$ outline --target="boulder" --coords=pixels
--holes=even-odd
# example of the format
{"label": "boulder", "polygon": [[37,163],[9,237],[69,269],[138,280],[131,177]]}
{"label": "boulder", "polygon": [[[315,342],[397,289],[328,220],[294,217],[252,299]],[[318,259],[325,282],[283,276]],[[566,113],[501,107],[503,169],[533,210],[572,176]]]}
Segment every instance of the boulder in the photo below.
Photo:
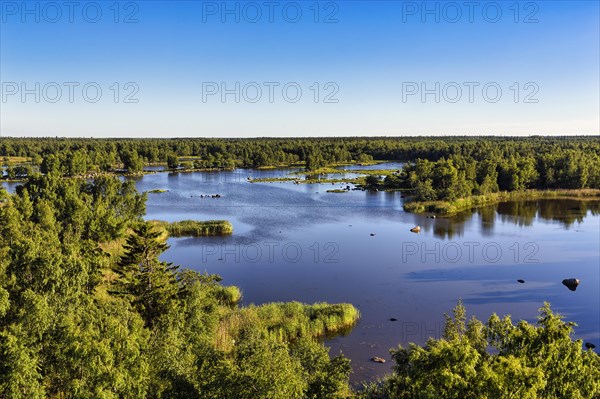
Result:
{"label": "boulder", "polygon": [[563,286],[564,285],[572,291],[576,291],[577,287],[580,283],[580,280],[575,278],[570,278],[572,279],[564,279],[562,282]]}

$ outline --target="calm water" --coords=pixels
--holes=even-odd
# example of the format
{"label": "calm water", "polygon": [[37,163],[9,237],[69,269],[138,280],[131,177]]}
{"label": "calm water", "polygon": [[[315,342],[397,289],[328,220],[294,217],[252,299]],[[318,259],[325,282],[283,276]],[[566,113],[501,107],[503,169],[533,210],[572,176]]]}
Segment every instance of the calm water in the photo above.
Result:
{"label": "calm water", "polygon": [[2,182],[3,187],[10,193],[14,193],[16,191],[16,187],[23,184],[22,182]]}
{"label": "calm water", "polygon": [[[326,341],[333,355],[342,352],[352,360],[354,381],[376,378],[389,371],[392,363],[378,364],[369,361],[374,355],[389,359],[388,350],[400,344],[422,343],[430,336],[439,337],[443,328],[443,314],[450,311],[461,297],[470,313],[486,321],[491,313],[511,314],[514,320],[535,321],[538,309],[547,301],[568,319],[577,323],[576,336],[600,346],[600,203],[564,200],[505,203],[462,214],[450,219],[432,219],[403,212],[400,193],[351,191],[343,194],[325,192],[329,189],[346,187],[342,184],[297,185],[292,183],[248,183],[248,177],[274,177],[286,175],[290,170],[263,171],[240,169],[232,172],[156,174],[136,178],[138,190],[169,189],[168,193],[148,195],[147,218],[171,221],[190,219],[228,219],[234,224],[234,234],[229,237],[169,239],[170,247],[162,259],[201,271],[221,274],[225,283],[242,287],[245,304],[275,301],[330,302],[351,302],[363,313],[360,322],[348,335]],[[575,293],[560,284],[564,278],[580,278],[581,284]],[[417,224],[423,227],[419,235],[408,231]],[[207,194],[220,194],[222,198],[199,198]]]}

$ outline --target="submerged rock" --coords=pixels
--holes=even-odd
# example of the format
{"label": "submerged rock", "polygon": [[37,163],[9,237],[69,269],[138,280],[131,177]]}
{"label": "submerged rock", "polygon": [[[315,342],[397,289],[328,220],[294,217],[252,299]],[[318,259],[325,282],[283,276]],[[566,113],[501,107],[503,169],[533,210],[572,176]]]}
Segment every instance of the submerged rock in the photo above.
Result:
{"label": "submerged rock", "polygon": [[580,280],[575,278],[570,278],[572,279],[564,279],[562,282],[563,286],[564,285],[572,291],[576,291],[577,287],[580,283]]}
{"label": "submerged rock", "polygon": [[421,227],[420,226],[416,226],[413,228],[409,230],[414,233],[419,233],[421,229]]}
{"label": "submerged rock", "polygon": [[379,357],[373,357],[372,360],[374,362],[380,363],[384,363],[387,361],[383,358]]}

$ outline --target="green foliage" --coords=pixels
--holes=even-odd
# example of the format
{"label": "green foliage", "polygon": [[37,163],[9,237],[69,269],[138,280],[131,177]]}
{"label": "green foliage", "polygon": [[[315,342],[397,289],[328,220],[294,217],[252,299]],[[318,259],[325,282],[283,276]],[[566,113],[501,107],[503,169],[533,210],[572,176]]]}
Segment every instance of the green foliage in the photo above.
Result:
{"label": "green foliage", "polygon": [[320,151],[316,151],[316,152],[309,155],[306,159],[306,169],[309,170],[315,170],[326,166],[327,164],[326,160],[325,159]]}
{"label": "green foliage", "polygon": [[391,352],[396,365],[393,374],[379,384],[370,386],[361,396],[365,398],[410,399],[438,399],[489,398],[500,399],[519,398],[540,399],[595,398],[600,396],[600,357],[591,350],[582,351],[582,341],[572,341],[573,324],[563,322],[561,316],[553,313],[547,303],[541,308],[537,326],[522,321],[514,325],[509,317],[501,318],[493,314],[485,325],[475,318],[467,321],[465,308],[460,302],[455,309],[453,318],[447,316],[443,339],[430,339],[424,347],[412,344],[407,348],[399,347]]}
{"label": "green foliage", "polygon": [[[163,162],[171,169],[178,168],[180,161],[193,162],[193,168],[271,167],[293,165],[304,162],[308,171],[317,170],[329,165],[350,162],[369,163],[376,159],[400,160],[409,163],[396,181],[390,179],[388,187],[416,189],[419,184],[431,180],[438,199],[451,200],[474,194],[486,194],[495,192],[530,189],[564,189],[600,188],[600,139],[593,137],[479,137],[325,138],[195,139],[98,139],[0,138],[0,156],[11,161],[4,164],[15,165],[29,161],[39,165],[42,173],[55,173],[66,176],[77,176],[96,171],[110,171],[122,167],[131,172],[140,172],[144,164]],[[427,160],[430,165],[418,165]],[[15,170],[8,170],[16,178]],[[429,190],[421,190],[430,196]]]}
{"label": "green foliage", "polygon": [[119,276],[114,293],[128,299],[148,325],[152,325],[159,317],[168,313],[171,307],[179,305],[176,300],[179,292],[175,271],[179,267],[158,260],[158,256],[168,248],[167,244],[159,240],[161,232],[155,231],[150,223],[143,223],[133,228],[134,232],[128,238],[124,246],[125,254],[119,261],[115,270]]}
{"label": "green foliage", "polygon": [[229,221],[219,220],[204,221],[184,220],[186,221],[172,222],[171,223],[160,221],[150,221],[155,225],[166,230],[171,237],[181,237],[190,236],[194,237],[209,236],[216,236],[231,235],[233,232],[233,226]]}
{"label": "green foliage", "polygon": [[124,169],[131,173],[135,173],[141,171],[143,167],[143,161],[140,157],[136,149],[129,149],[121,152],[120,157],[122,161]]}
{"label": "green foliage", "polygon": [[[167,248],[163,232],[152,224],[140,221],[145,197],[137,194],[130,184],[109,176],[89,183],[79,179],[62,179],[53,171],[44,176],[35,176],[0,206],[0,397],[9,399],[52,398],[153,398],[246,399],[265,398],[346,398],[349,394],[349,361],[340,356],[330,360],[325,347],[314,338],[356,321],[359,313],[350,305],[327,305],[277,304],[240,308],[241,290],[219,284],[220,277],[182,270],[158,259]],[[112,257],[100,249],[111,248]],[[99,240],[110,240],[110,244],[100,244]]]}
{"label": "green foliage", "polygon": [[365,180],[365,187],[370,188],[377,188],[381,184],[381,180],[379,176],[375,175],[368,175]]}
{"label": "green foliage", "polygon": [[[471,208],[485,206],[502,202],[515,201],[528,201],[542,199],[562,199],[597,200],[600,196],[600,191],[596,189],[581,189],[579,190],[530,190],[507,192],[497,192],[484,195],[475,195],[465,198],[459,198],[452,201],[440,201],[434,200],[415,202],[414,201],[406,202],[403,206],[405,211],[418,213],[422,213],[426,212],[449,216]],[[423,197],[425,199],[430,197]]]}
{"label": "green foliage", "polygon": [[[596,137],[550,138],[451,138],[195,139],[151,140],[49,139],[0,139],[0,153],[11,177],[28,178],[14,195],[0,194],[0,397],[10,399],[49,398],[160,398],[239,399],[274,398],[341,399],[353,396],[348,383],[350,362],[342,356],[330,358],[326,348],[316,338],[345,331],[355,325],[360,313],[351,305],[280,303],[240,307],[241,290],[221,285],[219,276],[204,275],[159,261],[159,257],[167,248],[162,231],[142,221],[146,196],[136,192],[134,182],[106,175],[90,182],[81,178],[98,171],[111,172],[121,169],[138,173],[145,163],[168,162],[173,156],[198,168],[264,167],[305,163],[309,171],[352,160],[394,159],[408,162],[401,172],[388,172],[384,181],[378,181],[382,171],[370,171],[371,183],[391,188],[413,190],[417,199],[432,201],[414,206],[451,213],[466,207],[506,199],[530,198],[541,194],[530,189],[578,189],[583,196],[600,187],[600,142]],[[544,306],[537,325],[492,316],[486,324],[467,317],[461,304],[447,321],[443,339],[391,351],[396,364],[393,375],[363,392],[364,397],[393,399],[444,398],[600,398],[599,356],[571,339],[572,327]],[[204,234],[231,230],[221,222],[207,226],[188,221],[170,226],[171,234]],[[544,195],[574,195],[559,190]]]}
{"label": "green foliage", "polygon": [[173,154],[169,154],[167,158],[167,165],[169,169],[177,169],[179,166],[179,161],[177,156]]}

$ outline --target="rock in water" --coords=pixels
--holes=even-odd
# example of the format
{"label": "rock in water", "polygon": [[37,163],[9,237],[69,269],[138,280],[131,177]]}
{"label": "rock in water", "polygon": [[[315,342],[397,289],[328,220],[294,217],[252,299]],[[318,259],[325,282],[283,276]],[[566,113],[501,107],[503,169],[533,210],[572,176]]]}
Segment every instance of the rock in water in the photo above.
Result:
{"label": "rock in water", "polygon": [[589,342],[587,342],[584,344],[587,349],[593,349],[591,350],[595,349],[596,346],[593,344]]}
{"label": "rock in water", "polygon": [[516,280],[520,283],[523,283],[521,284],[525,283],[525,280],[521,279]]}
{"label": "rock in water", "polygon": [[576,291],[577,287],[580,283],[580,280],[575,278],[570,278],[572,279],[564,279],[562,282],[563,286],[564,285],[572,291]]}
{"label": "rock in water", "polygon": [[394,322],[397,321],[397,319],[392,317],[393,318],[391,318],[388,320]]}
{"label": "rock in water", "polygon": [[413,228],[409,230],[414,233],[419,233],[421,229],[420,226],[416,226]]}
{"label": "rock in water", "polygon": [[370,236],[375,236],[375,233],[370,233]]}
{"label": "rock in water", "polygon": [[372,360],[374,362],[381,363],[385,363],[386,361],[386,360],[380,357],[373,357]]}

